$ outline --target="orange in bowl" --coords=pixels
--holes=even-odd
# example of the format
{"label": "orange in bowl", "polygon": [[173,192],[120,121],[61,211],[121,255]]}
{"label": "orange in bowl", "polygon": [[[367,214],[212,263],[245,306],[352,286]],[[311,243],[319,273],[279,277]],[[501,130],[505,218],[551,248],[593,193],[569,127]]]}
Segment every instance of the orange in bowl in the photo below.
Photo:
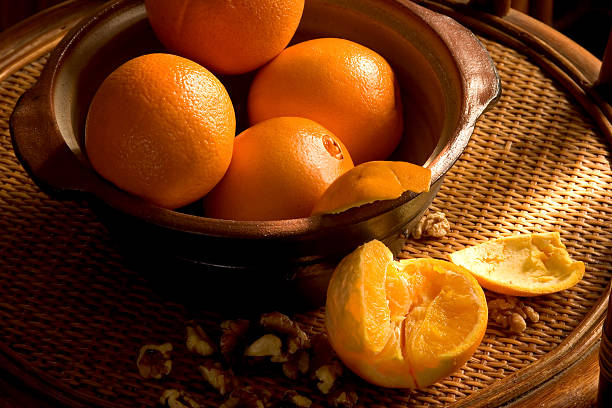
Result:
{"label": "orange in bowl", "polygon": [[329,130],[311,120],[297,117],[279,117],[262,122],[249,128],[236,137],[232,161],[225,176],[205,200],[205,215],[214,218],[237,220],[278,220],[305,217],[309,216],[315,203],[328,186],[339,176],[353,167],[351,158],[346,148]]}
{"label": "orange in bowl", "polygon": [[398,198],[406,191],[412,191],[418,193],[430,190],[431,174],[430,169],[407,162],[391,161],[372,161],[359,164],[335,180],[327,189],[314,206],[313,215],[329,213],[338,213],[348,209],[380,200],[386,200]]}
{"label": "orange in bowl", "polygon": [[488,313],[485,296],[479,284],[466,269],[446,261],[428,258],[394,261],[391,251],[381,242],[375,240],[362,245],[343,259],[332,274],[327,293],[325,322],[330,342],[342,361],[359,376],[376,385],[398,388],[424,388],[455,371],[467,361],[479,345],[486,330]]}
{"label": "orange in bowl", "polygon": [[160,206],[172,209],[186,205],[204,196],[221,180],[230,163],[234,141],[236,121],[232,102],[224,86],[210,71],[190,60],[174,55],[158,53],[137,57],[120,66],[105,79],[95,94],[88,111],[85,136],[86,151],[92,165],[97,172],[120,188]]}
{"label": "orange in bowl", "polygon": [[321,38],[299,43],[288,48],[258,72],[252,83],[248,98],[249,121],[253,124],[278,116],[296,116],[309,118],[326,127],[344,143],[356,164],[368,161],[386,159],[396,148],[402,136],[403,126],[402,105],[398,83],[392,68],[382,56],[366,47],[348,40],[337,38]]}
{"label": "orange in bowl", "polygon": [[287,45],[295,33],[301,18],[304,7],[304,0],[213,0],[145,0],[148,19],[156,35],[169,50],[191,59],[218,73],[227,74],[237,74],[254,70],[278,55]]}

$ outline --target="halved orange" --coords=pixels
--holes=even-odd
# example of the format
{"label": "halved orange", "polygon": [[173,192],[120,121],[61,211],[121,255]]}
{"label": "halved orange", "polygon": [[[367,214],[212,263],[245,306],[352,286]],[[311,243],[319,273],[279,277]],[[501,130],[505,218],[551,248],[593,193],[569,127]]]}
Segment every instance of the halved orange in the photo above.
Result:
{"label": "halved orange", "polygon": [[558,232],[520,234],[491,240],[480,244],[460,250],[449,255],[452,262],[469,270],[484,288],[507,295],[522,296],[532,296],[553,293],[572,287],[582,279],[585,271],[585,266],[583,262],[572,260]]}
{"label": "halved orange", "polygon": [[337,213],[344,211],[350,208],[359,206],[380,200],[385,200],[398,198],[407,190],[418,193],[429,190],[431,179],[431,170],[411,163],[398,161],[369,161],[356,166],[339,177],[328,187],[315,205],[312,214]]}
{"label": "halved orange", "polygon": [[475,351],[484,336],[487,324],[487,305],[484,293],[478,283],[466,269],[446,261],[428,258],[394,261],[391,251],[381,242],[375,240],[362,245],[342,260],[333,273],[327,292],[326,313],[326,325],[331,345],[348,368],[366,380],[380,386],[400,388],[423,388],[452,373],[464,364]]}

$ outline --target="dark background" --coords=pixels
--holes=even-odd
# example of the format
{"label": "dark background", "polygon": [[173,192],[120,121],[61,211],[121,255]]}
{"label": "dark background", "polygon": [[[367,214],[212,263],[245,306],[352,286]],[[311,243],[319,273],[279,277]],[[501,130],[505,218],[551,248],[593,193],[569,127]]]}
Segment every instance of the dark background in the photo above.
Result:
{"label": "dark background", "polygon": [[[556,29],[587,49],[598,58],[602,59],[609,34],[612,28],[612,0],[512,0],[513,7],[529,14],[551,25]],[[0,0],[0,32],[19,21],[41,10],[62,2],[64,0]]]}

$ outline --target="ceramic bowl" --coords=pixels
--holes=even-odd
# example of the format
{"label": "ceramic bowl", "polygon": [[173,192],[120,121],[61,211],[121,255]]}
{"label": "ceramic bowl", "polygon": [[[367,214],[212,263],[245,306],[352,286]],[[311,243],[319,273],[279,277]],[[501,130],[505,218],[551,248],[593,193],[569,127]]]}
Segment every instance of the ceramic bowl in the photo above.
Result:
{"label": "ceramic bowl", "polygon": [[[108,74],[128,59],[151,52],[165,51],[149,27],[143,2],[136,0],[119,0],[106,5],[71,31],[53,52],[37,85],[22,97],[11,118],[10,128],[16,154],[32,178],[42,189],[57,197],[87,197],[129,257],[165,284],[172,282],[183,288],[205,288],[216,294],[228,287],[235,295],[240,287],[247,293],[257,293],[256,298],[296,300],[294,288],[320,302],[324,294],[330,268],[315,266],[333,266],[340,258],[368,240],[380,239],[397,253],[404,242],[403,233],[411,228],[427,208],[439,189],[445,174],[462,153],[471,136],[476,120],[500,95],[500,84],[494,65],[483,46],[471,32],[451,19],[404,0],[308,0],[294,42],[319,37],[343,37],[370,47],[388,60],[398,76],[405,110],[405,131],[401,144],[390,158],[425,165],[432,170],[432,185],[429,192],[418,194],[407,192],[398,199],[377,202],[338,214],[278,221],[250,222],[214,219],[198,216],[196,206],[176,211],[160,208],[122,191],[100,177],[91,169],[84,147],[84,126],[88,107],[95,91]],[[239,127],[245,128],[244,101],[252,73],[234,77],[221,77],[234,101]],[[197,285],[187,284],[188,279],[198,279]]]}

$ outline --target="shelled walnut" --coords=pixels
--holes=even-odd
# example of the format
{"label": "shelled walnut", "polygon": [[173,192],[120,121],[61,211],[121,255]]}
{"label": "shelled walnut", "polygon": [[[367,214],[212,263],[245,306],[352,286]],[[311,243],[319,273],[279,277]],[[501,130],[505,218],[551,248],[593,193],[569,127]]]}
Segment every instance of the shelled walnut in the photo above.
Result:
{"label": "shelled walnut", "polygon": [[244,355],[251,357],[272,357],[272,358],[281,356],[282,352],[281,350],[282,344],[281,339],[277,336],[273,334],[265,334],[256,340],[245,349]]}
{"label": "shelled walnut", "polygon": [[186,331],[187,335],[186,342],[186,346],[189,351],[199,354],[203,356],[209,356],[215,352],[215,347],[213,342],[210,338],[198,324],[195,328],[187,325]]}
{"label": "shelled walnut", "polygon": [[312,405],[312,400],[306,397],[299,394],[295,390],[290,390],[285,392],[282,399],[281,403],[276,408],[310,408]]}
{"label": "shelled walnut", "polygon": [[244,388],[239,388],[232,391],[229,397],[219,408],[268,408],[272,406],[271,401],[271,393],[266,390],[260,389],[256,389],[252,387],[242,387]]}
{"label": "shelled walnut", "polygon": [[299,350],[310,347],[308,335],[302,330],[298,324],[282,313],[276,312],[262,314],[260,318],[260,325],[265,329],[277,334],[284,334],[287,338],[287,351],[291,354],[293,354]]}
{"label": "shelled walnut", "polygon": [[242,356],[243,347],[246,346],[247,336],[250,326],[250,321],[243,319],[239,319],[237,320],[228,320],[221,323],[222,334],[220,341],[220,351],[224,358],[229,363],[235,363],[237,358]]}
{"label": "shelled walnut", "polygon": [[527,327],[527,321],[534,323],[539,322],[539,314],[531,307],[525,304],[516,297],[506,296],[505,297],[491,300],[487,302],[489,313],[489,319],[493,321],[499,326],[512,332],[517,333],[522,333]]}
{"label": "shelled walnut", "polygon": [[221,363],[213,361],[207,361],[198,367],[199,370],[205,380],[222,395],[225,395],[236,387],[237,381],[232,370],[223,368]]}
{"label": "shelled walnut", "polygon": [[200,408],[200,406],[188,393],[174,389],[168,389],[163,392],[160,398],[159,403],[169,408]]}
{"label": "shelled walnut", "polygon": [[331,407],[338,408],[353,408],[357,404],[358,400],[358,396],[356,392],[351,390],[345,390],[339,389],[329,395],[328,400]]}
{"label": "shelled walnut", "polygon": [[427,237],[440,238],[446,236],[451,230],[450,224],[446,218],[445,214],[442,212],[430,212],[421,217],[416,227],[412,230],[411,234],[414,239],[420,239],[423,237]]}
{"label": "shelled walnut", "polygon": [[170,353],[172,350],[172,345],[169,343],[165,343],[160,345],[145,345],[141,347],[137,360],[137,365],[140,375],[144,378],[148,379],[152,378],[156,379],[160,379],[170,373],[172,368],[172,363]]}
{"label": "shelled walnut", "polygon": [[285,376],[296,381],[300,375],[304,375],[308,373],[310,366],[310,357],[309,353],[305,350],[300,350],[294,354],[289,356],[287,361],[283,363],[282,369]]}
{"label": "shelled walnut", "polygon": [[312,339],[312,355],[310,365],[311,378],[315,380],[317,388],[324,394],[328,394],[332,390],[343,373],[343,366],[330,344],[326,334],[319,334]]}

